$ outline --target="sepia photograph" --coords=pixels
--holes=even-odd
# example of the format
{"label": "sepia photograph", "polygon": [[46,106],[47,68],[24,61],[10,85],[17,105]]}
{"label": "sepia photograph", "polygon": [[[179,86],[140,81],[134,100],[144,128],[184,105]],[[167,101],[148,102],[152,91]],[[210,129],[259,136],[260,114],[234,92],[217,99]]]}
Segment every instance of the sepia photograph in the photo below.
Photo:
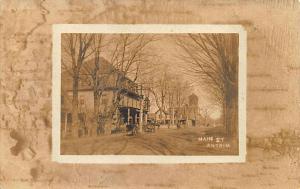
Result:
{"label": "sepia photograph", "polygon": [[58,1],[42,0],[1,0],[0,7],[1,62],[0,67],[0,189],[165,189],[273,189],[277,188],[300,189],[300,5],[300,0],[259,0],[254,1],[236,0],[88,0],[62,0]]}
{"label": "sepia photograph", "polygon": [[[109,27],[99,25],[104,31],[85,32],[69,30],[59,33],[60,43],[59,86],[59,98],[54,99],[59,105],[59,125],[54,126],[57,130],[54,141],[58,147],[60,156],[82,157],[93,156],[126,157],[143,158],[172,157],[180,158],[191,157],[200,161],[208,159],[212,156],[221,158],[226,157],[241,157],[241,147],[245,138],[243,133],[245,129],[241,117],[245,117],[242,113],[244,103],[240,101],[245,99],[239,85],[241,76],[239,70],[244,69],[245,65],[241,66],[241,38],[238,30],[234,32],[235,27],[223,31],[221,25],[209,32],[210,26],[195,27],[193,31],[185,31],[183,27],[168,27],[162,33],[149,31],[145,32],[137,30],[144,28],[137,26],[118,27],[120,32],[110,32]],[[131,27],[135,29],[131,33],[126,30]],[[206,29],[202,33],[201,28]]]}

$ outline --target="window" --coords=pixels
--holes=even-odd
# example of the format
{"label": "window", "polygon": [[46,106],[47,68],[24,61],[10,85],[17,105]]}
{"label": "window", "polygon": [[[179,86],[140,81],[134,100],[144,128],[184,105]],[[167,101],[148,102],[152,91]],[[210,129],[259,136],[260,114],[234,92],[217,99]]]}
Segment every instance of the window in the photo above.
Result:
{"label": "window", "polygon": [[79,113],[78,116],[79,121],[83,123],[84,122],[85,122],[86,115],[84,114],[86,113]]}
{"label": "window", "polygon": [[67,121],[68,123],[72,123],[72,115],[73,114],[69,113],[67,115]]}

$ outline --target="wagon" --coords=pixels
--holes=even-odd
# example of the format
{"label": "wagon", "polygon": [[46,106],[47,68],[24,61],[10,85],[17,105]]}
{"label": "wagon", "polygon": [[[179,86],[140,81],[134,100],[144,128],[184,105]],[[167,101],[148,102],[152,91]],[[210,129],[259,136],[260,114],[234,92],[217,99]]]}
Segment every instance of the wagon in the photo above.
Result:
{"label": "wagon", "polygon": [[155,128],[156,126],[158,130],[160,128],[160,124],[156,121],[152,119],[151,119],[147,121],[147,125],[144,125],[144,130],[148,130],[154,132],[155,132]]}
{"label": "wagon", "polygon": [[143,126],[143,130],[146,132],[155,132],[155,125],[151,124],[148,124]]}
{"label": "wagon", "polygon": [[126,128],[127,135],[136,135],[137,133],[137,129],[138,131],[137,126],[136,124],[128,124],[127,123]]}

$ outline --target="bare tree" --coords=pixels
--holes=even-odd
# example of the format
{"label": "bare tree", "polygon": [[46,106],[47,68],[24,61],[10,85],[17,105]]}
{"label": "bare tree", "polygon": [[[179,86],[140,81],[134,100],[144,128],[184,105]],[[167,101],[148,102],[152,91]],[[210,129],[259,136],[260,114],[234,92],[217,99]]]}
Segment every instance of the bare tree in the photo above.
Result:
{"label": "bare tree", "polygon": [[104,34],[94,34],[92,41],[91,47],[93,54],[92,58],[93,58],[90,62],[83,65],[83,69],[81,75],[82,77],[85,81],[93,90],[94,102],[93,100],[94,104],[93,114],[91,122],[94,123],[89,125],[89,134],[91,135],[95,135],[96,133],[96,128],[98,127],[99,107],[100,104],[99,101],[104,90],[105,89],[108,76],[111,74],[107,68],[104,68],[104,62],[102,61],[105,61],[101,56],[103,52],[105,49],[104,48],[108,46],[109,42],[109,41],[105,42],[104,39]]}
{"label": "bare tree", "polygon": [[213,114],[213,106],[211,105],[205,105],[207,106],[202,106],[200,109],[200,111],[201,115],[204,120],[203,121],[203,122],[206,127],[209,123],[211,118],[210,119],[212,112]]}
{"label": "bare tree", "polygon": [[103,122],[106,126],[107,130],[109,130],[112,123],[112,118],[119,106],[120,101],[124,95],[122,92],[125,82],[126,78],[130,78],[134,83],[138,79],[140,68],[141,63],[146,61],[150,57],[149,53],[146,48],[150,43],[154,41],[154,36],[146,36],[143,34],[122,34],[114,36],[111,42],[111,50],[109,54],[110,60],[114,67],[117,72],[114,79],[114,85],[117,90],[113,93],[113,102],[108,111],[105,113]]}
{"label": "bare tree", "polygon": [[237,132],[237,108],[238,64],[238,34],[188,34],[187,36],[181,37],[176,40],[177,44],[183,51],[180,57],[186,65],[186,69],[187,73],[199,78],[202,86],[206,88],[208,92],[215,102],[217,102],[223,110],[224,125],[228,135],[235,135]]}
{"label": "bare tree", "polygon": [[93,38],[93,35],[89,34],[74,34],[70,33],[72,34],[62,34],[62,63],[63,69],[67,70],[71,75],[73,84],[72,85],[73,94],[72,105],[72,128],[73,126],[72,133],[73,131],[72,135],[75,137],[79,136],[78,135],[78,129],[79,125],[78,118],[78,91],[80,76],[80,71],[85,61],[93,52],[90,52],[91,43]]}
{"label": "bare tree", "polygon": [[171,73],[169,72],[167,67],[162,67],[158,64],[157,66],[145,80],[147,84],[147,88],[151,95],[153,99],[158,110],[160,120],[165,121],[163,114],[169,115],[172,121],[171,123],[174,124],[174,119],[178,119],[183,112],[180,110],[187,101],[187,97],[189,93],[189,84],[183,80],[181,76],[177,74]]}
{"label": "bare tree", "polygon": [[[163,120],[163,113],[165,114],[167,113],[166,108],[167,88],[168,90],[168,80],[166,71],[164,70],[163,74],[162,72],[161,75],[161,76],[158,81],[158,88],[157,86],[158,91],[160,104],[158,104],[159,111],[160,113],[159,118],[160,116],[160,121],[166,122],[165,121],[165,119]],[[164,117],[165,118],[165,115]]]}

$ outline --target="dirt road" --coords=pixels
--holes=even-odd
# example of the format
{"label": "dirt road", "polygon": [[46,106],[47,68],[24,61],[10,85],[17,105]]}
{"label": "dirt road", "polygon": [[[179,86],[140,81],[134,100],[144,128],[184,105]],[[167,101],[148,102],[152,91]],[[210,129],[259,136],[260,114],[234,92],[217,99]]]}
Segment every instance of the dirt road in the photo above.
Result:
{"label": "dirt road", "polygon": [[199,139],[204,136],[208,128],[198,127],[182,128],[178,129],[174,128],[161,128],[152,133],[144,133],[133,136],[128,136],[124,133],[107,136],[102,136],[91,138],[84,138],[73,140],[62,141],[61,148],[62,154],[85,154],[90,155],[94,154],[101,155],[110,155],[114,154],[119,155],[196,155],[219,154],[230,154],[235,145],[231,144],[233,148],[208,148],[206,143],[201,142]]}

